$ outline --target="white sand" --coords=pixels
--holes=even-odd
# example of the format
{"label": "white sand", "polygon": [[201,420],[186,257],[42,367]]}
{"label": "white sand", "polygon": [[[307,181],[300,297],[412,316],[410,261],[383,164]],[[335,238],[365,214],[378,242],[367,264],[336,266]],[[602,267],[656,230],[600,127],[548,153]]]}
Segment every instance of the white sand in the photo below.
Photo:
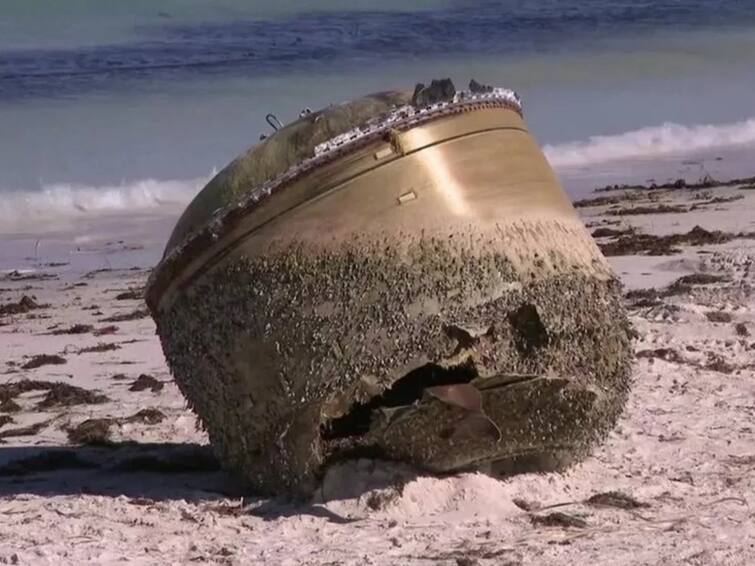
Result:
{"label": "white sand", "polygon": [[[350,462],[330,471],[321,490],[308,506],[241,496],[238,486],[203,457],[206,440],[167,371],[151,319],[109,323],[100,319],[144,307],[139,300],[115,300],[116,294],[144,284],[146,271],[119,269],[83,276],[95,263],[38,268],[61,278],[41,281],[0,281],[0,305],[30,294],[50,309],[0,319],[0,384],[27,379],[60,381],[106,394],[108,403],[37,409],[46,391],[25,392],[16,400],[22,407],[0,430],[0,438],[10,429],[46,422],[35,435],[3,437],[0,447],[0,563],[15,564],[452,564],[665,564],[755,564],[755,297],[755,239],[738,239],[723,245],[688,248],[673,256],[611,258],[629,289],[665,285],[684,274],[696,272],[725,275],[729,281],[667,298],[662,305],[630,310],[638,333],[637,351],[666,348],[676,351],[676,362],[655,358],[637,359],[634,389],[621,423],[594,455],[565,474],[523,475],[502,482],[478,473],[442,478],[419,476],[398,466],[368,461]],[[742,194],[747,198],[687,213],[621,217],[621,223],[661,234],[685,232],[695,225],[728,231],[755,231],[755,192],[731,188],[712,191],[716,195]],[[68,443],[66,430],[89,418],[126,418],[145,408],[156,408],[166,416],[161,423],[113,423],[114,448],[83,448]],[[584,504],[586,498],[606,491],[619,491],[648,506],[630,510]],[[105,261],[116,268],[129,268],[156,250],[128,250],[133,238],[119,247],[111,244]],[[77,323],[119,327],[115,335],[48,335],[50,331]],[[585,520],[586,527],[533,525],[533,518],[557,512]],[[19,367],[35,354],[61,354],[68,363],[25,370]],[[144,372],[165,383],[160,392],[128,390],[136,377]],[[19,461],[40,455],[59,459],[55,470],[35,471]],[[25,261],[5,251],[3,269],[32,267],[48,257]],[[74,353],[99,343],[117,343],[121,349],[99,353]],[[731,315],[731,322],[710,322],[704,313],[721,310]],[[602,222],[604,209],[582,209],[588,223]],[[687,203],[695,194],[680,190],[661,199]],[[94,257],[107,246],[97,240],[88,242]],[[744,323],[751,336],[739,336],[734,324]],[[561,507],[537,511],[537,507],[564,503]],[[161,471],[147,471],[157,463],[164,462]]]}

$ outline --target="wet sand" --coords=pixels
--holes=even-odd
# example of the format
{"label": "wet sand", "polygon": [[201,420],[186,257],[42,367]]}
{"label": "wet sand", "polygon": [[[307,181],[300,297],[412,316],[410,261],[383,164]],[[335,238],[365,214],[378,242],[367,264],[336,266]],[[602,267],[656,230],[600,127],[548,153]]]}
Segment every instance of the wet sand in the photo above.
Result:
{"label": "wet sand", "polygon": [[622,564],[749,564],[755,561],[755,309],[755,189],[733,186],[601,192],[589,197],[608,197],[596,206],[580,206],[580,213],[603,247],[625,286],[627,304],[637,334],[633,389],[619,426],[593,455],[564,474],[524,475],[501,481],[476,473],[442,478],[418,475],[402,467],[362,459],[331,469],[313,502],[303,505],[245,495],[238,484],[220,470],[207,447],[207,439],[171,378],[141,296],[159,238],[124,233],[117,242],[88,239],[81,253],[68,257],[26,240],[24,253],[4,252],[0,288],[0,562],[25,564],[206,563],[237,564],[563,564],[584,562]]}

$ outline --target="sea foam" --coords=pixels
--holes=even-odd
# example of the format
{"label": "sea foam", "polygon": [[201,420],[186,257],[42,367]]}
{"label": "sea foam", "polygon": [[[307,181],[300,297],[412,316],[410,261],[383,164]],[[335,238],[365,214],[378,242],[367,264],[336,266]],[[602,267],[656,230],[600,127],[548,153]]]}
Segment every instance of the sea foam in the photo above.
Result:
{"label": "sea foam", "polygon": [[[0,233],[22,228],[41,222],[122,213],[158,211],[163,210],[177,216],[215,172],[210,176],[185,180],[162,180],[146,179],[122,184],[90,185],[63,183],[44,184],[40,189],[26,190],[5,190],[0,186]],[[687,126],[670,123],[609,136],[592,136],[586,140],[544,146],[544,152],[557,172],[607,162],[674,154],[689,154],[703,150],[721,149],[755,143],[755,117],[744,121],[728,124]]]}
{"label": "sea foam", "polygon": [[187,180],[169,180],[163,181],[148,179],[116,185],[102,185],[98,186],[64,183],[44,184],[41,189],[0,191],[0,232],[30,225],[35,223],[60,219],[133,212],[147,212],[160,209],[179,210],[189,202],[210,177]]}
{"label": "sea foam", "polygon": [[755,117],[743,121],[726,124],[688,126],[672,123],[635,130],[616,135],[595,135],[586,140],[552,145],[545,145],[543,149],[552,166],[557,169],[584,166],[608,161],[637,158],[643,158],[671,154],[687,154],[703,150],[714,149],[755,143]]}

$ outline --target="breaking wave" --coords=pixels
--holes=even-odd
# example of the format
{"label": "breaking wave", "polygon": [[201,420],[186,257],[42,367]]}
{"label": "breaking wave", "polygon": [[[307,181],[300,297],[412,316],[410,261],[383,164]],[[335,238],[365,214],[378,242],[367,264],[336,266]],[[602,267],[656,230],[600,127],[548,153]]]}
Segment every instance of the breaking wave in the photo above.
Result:
{"label": "breaking wave", "polygon": [[[179,213],[215,173],[210,176],[186,180],[161,180],[147,179],[116,185],[83,185],[66,183],[46,184],[41,189],[24,191],[0,189],[0,232],[28,226],[40,221],[82,218],[108,214],[169,210],[174,214]],[[543,146],[544,151],[553,167],[557,169],[585,166],[615,160],[652,157],[658,155],[679,153],[688,154],[698,151],[755,143],[755,117],[738,123],[688,126],[671,123],[645,128],[610,136],[591,136],[588,140]]]}
{"label": "breaking wave", "polygon": [[729,124],[685,126],[673,123],[666,123],[660,126],[648,127],[611,136],[592,136],[587,140],[544,146],[544,150],[552,166],[556,168],[576,167],[614,160],[648,157],[664,154],[687,153],[703,150],[747,144],[755,142],[755,117],[744,121]]}
{"label": "breaking wave", "polygon": [[27,227],[41,221],[68,218],[84,217],[93,215],[156,210],[162,208],[178,208],[188,203],[209,179],[209,177],[190,180],[177,180],[161,181],[146,179],[126,184],[97,186],[69,184],[46,184],[39,190],[17,191],[4,191],[0,188],[0,232],[6,227],[13,228],[21,226]]}

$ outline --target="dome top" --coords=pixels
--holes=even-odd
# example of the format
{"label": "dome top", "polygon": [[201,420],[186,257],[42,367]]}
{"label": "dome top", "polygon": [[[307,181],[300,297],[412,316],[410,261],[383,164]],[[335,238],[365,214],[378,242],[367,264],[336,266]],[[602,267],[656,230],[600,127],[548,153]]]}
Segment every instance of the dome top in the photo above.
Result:
{"label": "dome top", "polygon": [[309,113],[297,120],[279,129],[260,143],[251,147],[222,170],[205,186],[188,206],[178,221],[164,251],[166,256],[191,233],[210,220],[216,211],[242,199],[261,185],[281,175],[306,159],[314,157],[318,146],[396,108],[409,104],[412,100],[412,91],[402,92],[393,91],[373,94],[338,105],[332,105],[321,110]]}

